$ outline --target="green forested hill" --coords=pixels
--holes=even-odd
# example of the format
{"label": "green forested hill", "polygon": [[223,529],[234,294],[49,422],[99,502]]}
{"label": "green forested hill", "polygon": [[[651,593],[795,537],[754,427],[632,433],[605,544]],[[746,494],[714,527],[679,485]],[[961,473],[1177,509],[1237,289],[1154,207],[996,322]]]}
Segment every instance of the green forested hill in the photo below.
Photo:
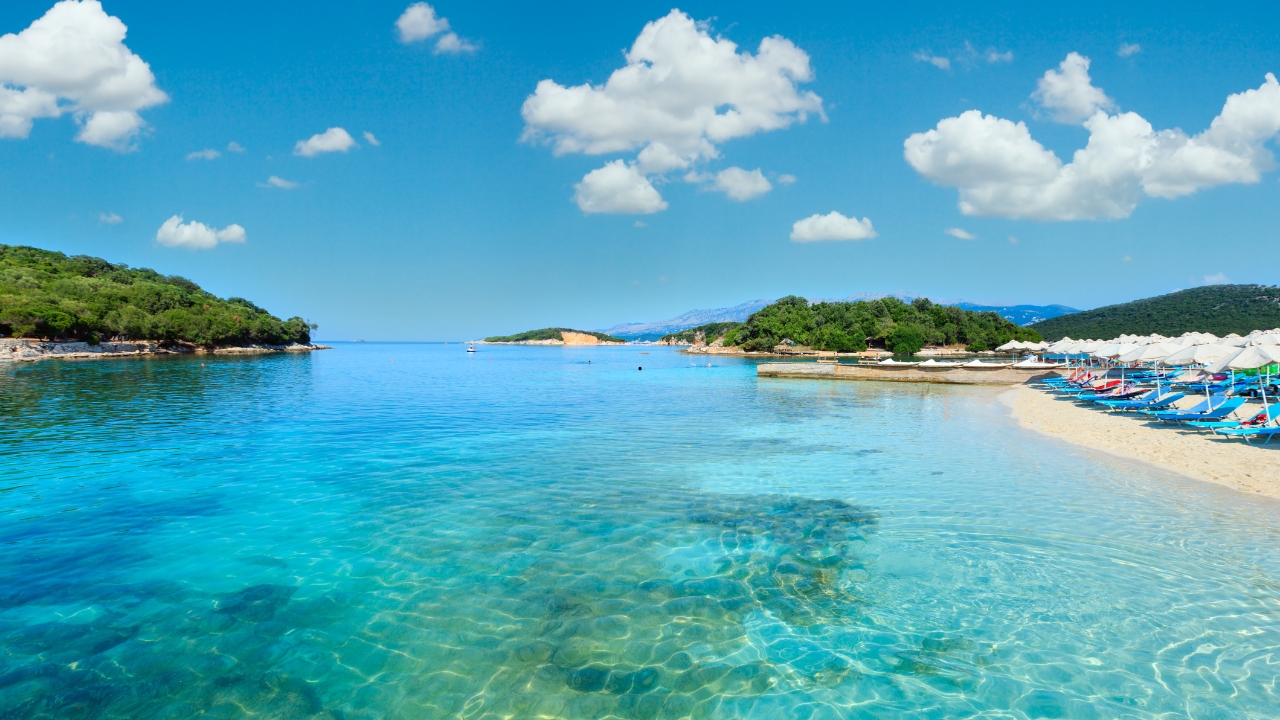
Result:
{"label": "green forested hill", "polygon": [[1220,336],[1232,333],[1243,335],[1257,329],[1271,329],[1280,327],[1280,287],[1260,285],[1211,285],[1053,318],[1030,326],[1050,341],[1067,336],[1077,339],[1108,339],[1123,334],[1159,334],[1173,337],[1191,331],[1210,332]]}
{"label": "green forested hill", "polygon": [[207,346],[309,343],[311,330],[317,327],[296,316],[284,322],[244,298],[219,299],[183,277],[161,275],[153,270],[129,267],[88,256],[72,256],[25,246],[0,245],[0,335],[20,337],[87,340],[91,343],[112,338],[136,340],[182,341]]}
{"label": "green forested hill", "polygon": [[785,340],[815,349],[847,352],[867,349],[868,339],[896,353],[911,354],[928,345],[964,345],[975,351],[991,349],[1012,339],[1037,342],[1041,338],[1036,331],[1018,326],[994,312],[972,312],[952,306],[937,305],[922,297],[908,304],[892,297],[871,301],[810,303],[803,297],[789,296],[759,310],[738,327],[725,330],[722,323],[683,331],[690,336],[700,330],[705,331],[708,342],[723,332],[726,345],[739,346],[748,351],[769,351]]}

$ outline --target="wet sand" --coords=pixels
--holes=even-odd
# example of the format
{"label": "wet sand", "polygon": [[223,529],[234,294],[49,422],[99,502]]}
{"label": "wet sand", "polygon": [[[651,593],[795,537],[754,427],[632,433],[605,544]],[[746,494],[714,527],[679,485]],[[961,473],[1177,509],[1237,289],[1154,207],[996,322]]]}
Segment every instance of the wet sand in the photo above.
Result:
{"label": "wet sand", "polygon": [[[1010,408],[1012,416],[1025,428],[1078,445],[1121,457],[1142,461],[1195,479],[1219,484],[1244,492],[1280,498],[1280,438],[1267,445],[1247,444],[1241,439],[1216,436],[1208,432],[1152,422],[1131,413],[1107,413],[1082,406],[1029,386],[1018,386],[1000,394],[998,399]],[[1261,403],[1245,405],[1252,414],[1261,410]]]}

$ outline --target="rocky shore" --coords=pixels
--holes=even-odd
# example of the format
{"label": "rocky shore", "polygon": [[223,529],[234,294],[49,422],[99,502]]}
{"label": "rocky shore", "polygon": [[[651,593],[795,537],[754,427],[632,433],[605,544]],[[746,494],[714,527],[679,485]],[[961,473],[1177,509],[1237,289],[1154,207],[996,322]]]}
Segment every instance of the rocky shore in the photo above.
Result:
{"label": "rocky shore", "polygon": [[0,340],[0,362],[17,362],[50,359],[92,359],[154,355],[205,354],[236,355],[264,354],[282,352],[309,352],[315,350],[330,349],[330,346],[314,344],[270,345],[256,345],[237,347],[208,348],[187,343],[164,343],[153,341],[135,341],[103,342],[93,345],[83,342],[48,342],[35,340],[6,338]]}

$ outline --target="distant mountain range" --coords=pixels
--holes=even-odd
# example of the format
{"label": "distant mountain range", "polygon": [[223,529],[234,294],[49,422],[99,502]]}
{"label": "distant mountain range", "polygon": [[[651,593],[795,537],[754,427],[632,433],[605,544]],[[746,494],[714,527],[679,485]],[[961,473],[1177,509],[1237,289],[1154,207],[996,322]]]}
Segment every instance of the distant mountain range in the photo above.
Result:
{"label": "distant mountain range", "polygon": [[623,323],[602,331],[606,334],[631,340],[655,340],[669,334],[689,328],[716,322],[743,322],[753,313],[775,301],[766,299],[758,299],[728,308],[705,310],[693,310],[667,320],[645,323]]}
{"label": "distant mountain range", "polygon": [[989,311],[998,313],[1002,317],[1018,325],[1027,326],[1049,319],[1079,312],[1079,310],[1068,306],[1056,304],[1044,306],[1027,305],[991,306],[964,301],[942,302],[962,309],[981,312]]}
{"label": "distant mountain range", "polygon": [[[676,317],[660,321],[644,323],[623,323],[600,331],[611,336],[633,340],[655,340],[663,336],[686,329],[716,322],[743,322],[753,313],[775,301],[766,299],[758,299],[728,308],[690,311]],[[938,304],[954,305],[966,310],[981,312],[989,311],[996,312],[1007,320],[1023,326],[1079,311],[1064,305],[1037,306],[1033,305],[989,305],[956,298],[934,300]],[[841,300],[848,302],[868,301],[890,297],[895,297],[906,302],[925,295],[900,291],[892,293],[875,293],[867,292],[855,293]],[[810,299],[815,303],[821,299]]]}

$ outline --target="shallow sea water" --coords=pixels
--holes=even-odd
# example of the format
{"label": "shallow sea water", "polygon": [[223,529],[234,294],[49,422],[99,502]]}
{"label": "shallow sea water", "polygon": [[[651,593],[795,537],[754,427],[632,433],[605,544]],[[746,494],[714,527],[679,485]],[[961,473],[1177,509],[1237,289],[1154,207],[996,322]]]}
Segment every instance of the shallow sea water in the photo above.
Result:
{"label": "shallow sea water", "polygon": [[841,718],[874,717],[1266,718],[1280,715],[1280,505],[1090,453],[1017,429],[987,388],[757,379],[749,361],[686,357],[665,349],[488,347],[469,357],[460,346],[364,343],[306,356],[58,362],[0,366],[0,717],[628,718]]}

